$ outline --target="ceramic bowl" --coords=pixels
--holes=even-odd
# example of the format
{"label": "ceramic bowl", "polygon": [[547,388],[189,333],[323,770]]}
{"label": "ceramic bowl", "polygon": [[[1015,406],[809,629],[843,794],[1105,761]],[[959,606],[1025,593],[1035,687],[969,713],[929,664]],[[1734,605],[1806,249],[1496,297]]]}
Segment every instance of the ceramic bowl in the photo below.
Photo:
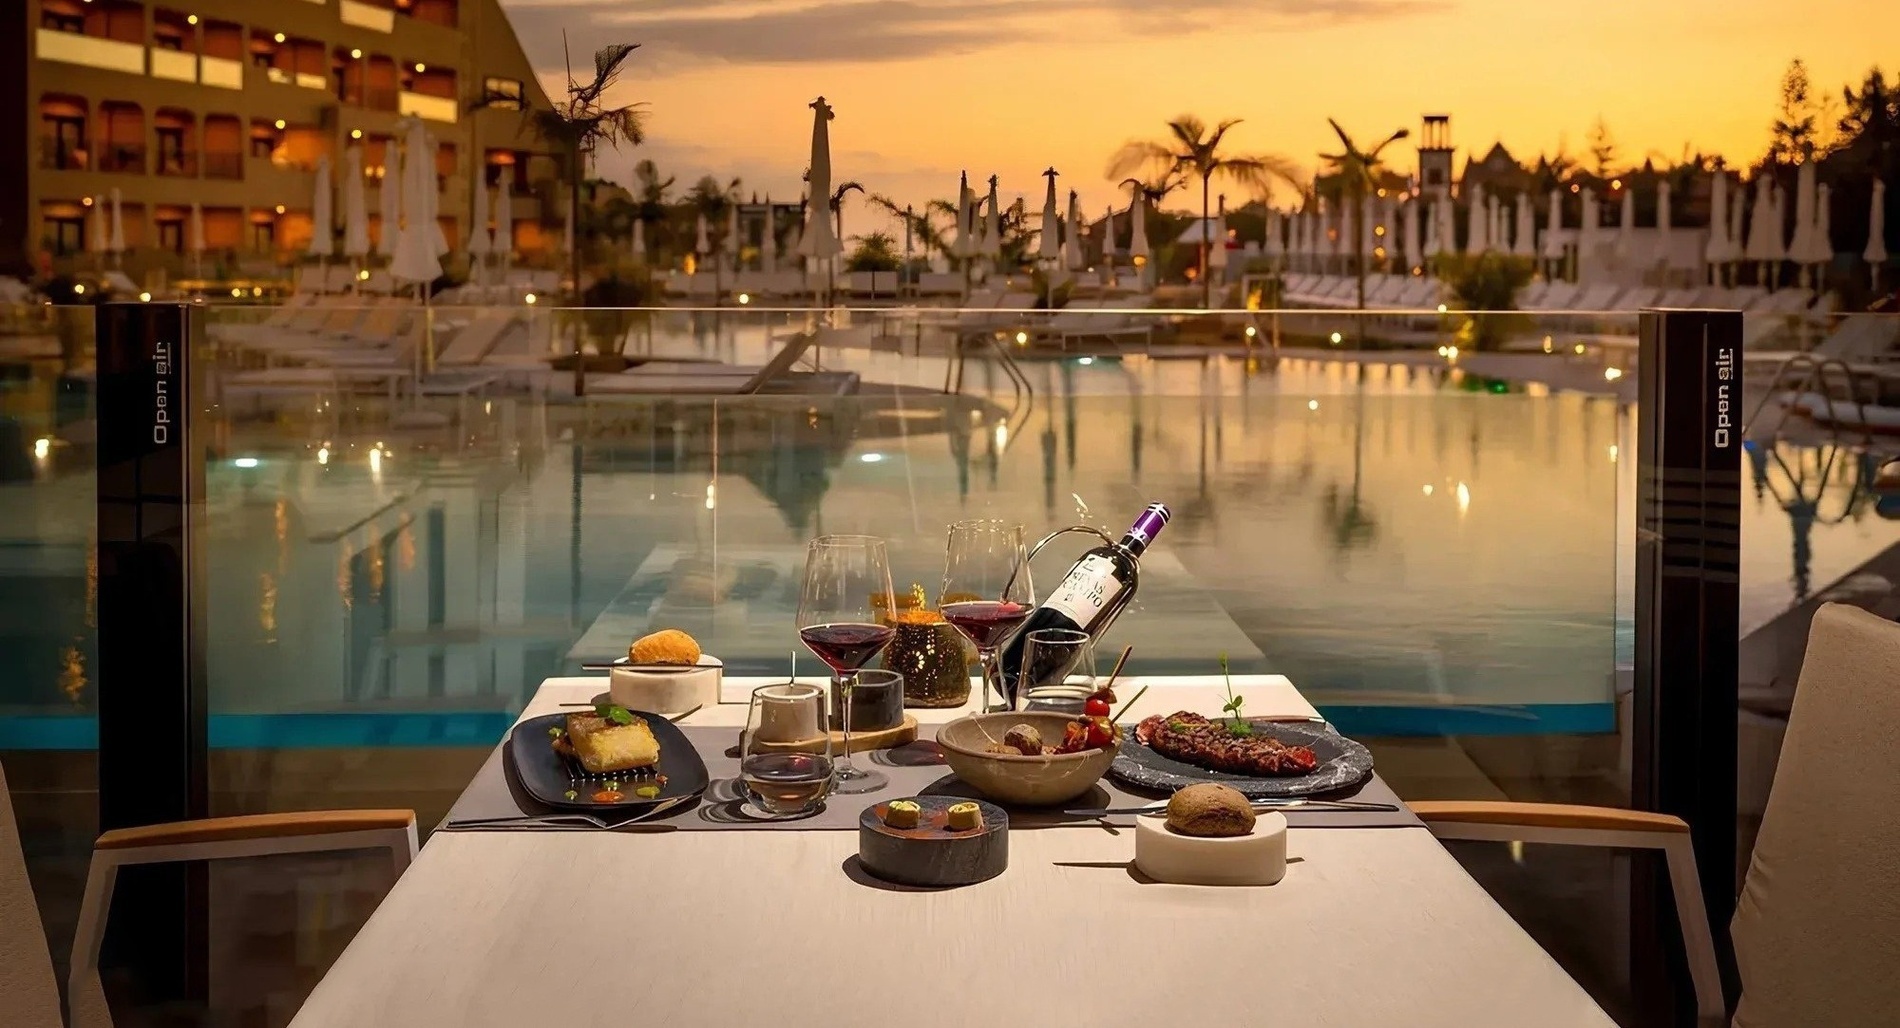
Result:
{"label": "ceramic bowl", "polygon": [[632,709],[664,714],[679,714],[700,706],[710,706],[718,704],[723,667],[719,659],[703,653],[697,665],[680,665],[677,670],[668,669],[614,670],[610,672],[609,692],[614,703]]}
{"label": "ceramic bowl", "polygon": [[987,798],[1006,804],[1025,806],[1049,806],[1065,803],[1084,794],[1102,778],[1117,754],[1119,748],[1106,748],[1053,756],[1033,756],[986,752],[991,743],[1000,743],[1013,725],[1030,724],[1040,731],[1045,742],[1053,745],[1061,740],[1064,726],[1074,718],[1062,713],[1021,711],[971,715],[941,726],[936,737],[946,762],[957,776]]}

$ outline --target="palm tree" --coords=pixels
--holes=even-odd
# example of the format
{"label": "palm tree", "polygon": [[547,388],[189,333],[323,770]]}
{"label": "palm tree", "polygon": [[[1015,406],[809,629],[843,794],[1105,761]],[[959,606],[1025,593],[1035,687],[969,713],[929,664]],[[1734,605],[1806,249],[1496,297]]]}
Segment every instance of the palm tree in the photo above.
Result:
{"label": "palm tree", "polygon": [[[569,69],[566,99],[546,109],[529,109],[527,119],[536,136],[562,158],[568,178],[569,218],[577,228],[569,244],[568,263],[575,304],[579,304],[581,284],[579,240],[580,202],[585,163],[601,146],[616,147],[621,141],[635,146],[644,141],[644,103],[610,107],[603,102],[603,95],[618,79],[623,63],[640,44],[614,44],[595,51],[593,76],[589,82],[577,82]],[[582,335],[576,331],[574,344],[575,396],[584,395],[585,372],[581,349]],[[483,106],[496,102],[496,98],[484,97]]]}
{"label": "palm tree", "polygon": [[861,194],[865,192],[864,187],[858,181],[847,181],[840,184],[833,190],[829,200],[829,208],[833,215],[838,239],[844,240],[842,216],[842,204],[844,199],[850,192],[855,191]]}
{"label": "palm tree", "polygon": [[[953,229],[957,213],[957,203],[948,200],[934,199],[926,201],[920,210],[910,205],[901,205],[884,194],[867,194],[866,198],[869,203],[907,227],[909,236],[926,259],[934,251],[949,255],[950,241],[945,234]],[[950,227],[940,227],[934,218],[940,215],[948,218]]]}
{"label": "palm tree", "polygon": [[[1111,159],[1107,174],[1114,181],[1145,166],[1162,172],[1163,181],[1174,176],[1198,178],[1201,184],[1204,240],[1211,208],[1211,180],[1217,176],[1234,183],[1265,199],[1270,194],[1271,180],[1277,178],[1298,188],[1295,170],[1289,159],[1273,154],[1239,155],[1223,154],[1219,151],[1225,136],[1241,119],[1224,120],[1210,130],[1197,116],[1184,114],[1166,124],[1171,138],[1164,141],[1129,141]],[[1208,244],[1201,247],[1199,274],[1203,287],[1203,308],[1211,308],[1211,281],[1208,274]]]}
{"label": "palm tree", "polygon": [[[1354,267],[1357,280],[1358,308],[1363,311],[1366,306],[1366,274],[1364,246],[1365,198],[1375,185],[1376,174],[1384,170],[1381,154],[1388,146],[1409,136],[1409,130],[1401,128],[1369,150],[1360,150],[1335,119],[1328,118],[1328,122],[1342,143],[1342,153],[1318,155],[1340,176],[1352,206]],[[1363,318],[1360,318],[1360,332],[1363,336]]]}
{"label": "palm tree", "polygon": [[[647,223],[649,236],[653,234],[652,229],[666,219],[668,194],[676,183],[676,176],[662,178],[656,164],[651,159],[642,159],[633,166],[634,185],[631,191],[635,207],[634,220]],[[659,253],[659,241],[651,238],[647,240],[650,249]]]}

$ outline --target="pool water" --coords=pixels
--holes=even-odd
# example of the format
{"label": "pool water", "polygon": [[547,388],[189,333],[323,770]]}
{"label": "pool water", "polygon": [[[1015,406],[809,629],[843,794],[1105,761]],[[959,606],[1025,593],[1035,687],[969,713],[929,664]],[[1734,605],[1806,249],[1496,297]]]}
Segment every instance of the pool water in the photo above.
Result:
{"label": "pool water", "polygon": [[[1148,501],[1169,503],[1175,516],[1144,561],[1141,594],[1103,643],[1103,670],[1122,645],[1133,645],[1132,673],[1214,673],[1223,654],[1237,672],[1284,672],[1346,729],[1367,734],[1596,732],[1613,730],[1613,672],[1628,660],[1633,414],[1611,397],[1493,387],[1443,370],[1325,360],[1167,359],[1133,356],[1024,361],[1031,395],[975,364],[959,397],[917,388],[841,397],[643,398],[576,406],[499,397],[459,411],[459,431],[405,432],[328,411],[230,422],[208,459],[212,744],[237,747],[480,745],[498,738],[541,678],[619,654],[633,636],[663,627],[686,628],[736,673],[816,672],[792,631],[804,541],[821,532],[869,532],[889,540],[896,588],[938,592],[946,523],[971,516],[1021,520],[1033,535],[1078,522],[1119,534]],[[32,504],[8,526],[0,622],[0,749],[89,747],[96,653],[85,461],[70,453],[34,482],[6,486],[8,504]],[[1900,539],[1877,517],[1792,518],[1768,487],[1745,502],[1744,617],[1759,622]],[[874,382],[941,383],[942,363],[910,355],[845,351],[825,358]],[[1068,536],[1036,560],[1035,583],[1045,595],[1085,542]],[[737,338],[722,353],[744,361],[764,340]],[[1829,514],[1843,501],[1839,480],[1819,487]],[[1810,451],[1781,449],[1794,470]]]}

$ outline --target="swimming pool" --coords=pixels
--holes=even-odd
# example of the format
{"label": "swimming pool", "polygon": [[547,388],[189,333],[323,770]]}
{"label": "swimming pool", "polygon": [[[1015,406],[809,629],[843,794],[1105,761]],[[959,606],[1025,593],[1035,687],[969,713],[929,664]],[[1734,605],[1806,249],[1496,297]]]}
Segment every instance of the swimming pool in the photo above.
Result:
{"label": "swimming pool", "polygon": [[[932,392],[942,361],[913,352],[827,352],[825,365],[916,388],[839,397],[645,398],[584,405],[502,397],[462,406],[452,428],[396,428],[383,410],[298,409],[222,421],[209,465],[212,745],[233,748],[480,745],[499,737],[540,679],[617,653],[633,635],[659,627],[685,627],[738,673],[785,673],[797,655],[792,623],[802,542],[818,532],[869,532],[889,539],[897,585],[937,592],[945,524],[974,515],[1021,520],[1034,534],[1082,520],[1118,533],[1145,502],[1169,502],[1176,515],[1144,565],[1143,593],[1103,645],[1134,644],[1133,672],[1210,673],[1223,653],[1237,670],[1287,673],[1348,731],[1380,735],[1611,731],[1614,669],[1626,658],[1633,492],[1631,411],[1612,397],[1516,388],[1436,369],[1337,360],[1078,356],[1023,362],[1027,395],[986,364],[971,367],[962,397]],[[0,690],[0,749],[89,747],[92,740],[90,494],[78,445],[27,487],[36,515],[11,531],[0,643],[15,674]],[[1745,621],[1847,571],[1900,536],[1877,518],[1800,527],[1766,491],[1745,501]],[[762,332],[705,330],[696,321],[659,333],[657,351],[748,359],[768,346]],[[1078,543],[1038,559],[1037,583],[1050,588]]]}

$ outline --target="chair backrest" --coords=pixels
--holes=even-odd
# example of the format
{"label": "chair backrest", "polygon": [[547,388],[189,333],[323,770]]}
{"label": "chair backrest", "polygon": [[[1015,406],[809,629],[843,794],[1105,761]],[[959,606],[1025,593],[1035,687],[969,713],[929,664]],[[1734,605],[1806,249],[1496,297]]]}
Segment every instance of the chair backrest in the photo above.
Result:
{"label": "chair backrest", "polygon": [[63,1025],[57,984],[39,912],[28,877],[17,823],[6,784],[4,769],[0,767],[0,1005],[5,1007],[5,1024],[36,1028],[59,1028]]}
{"label": "chair backrest", "polygon": [[1900,1002],[1900,744],[1900,625],[1854,607],[1825,603],[1815,615],[1779,761],[1731,930],[1743,989],[1735,1028],[1775,1028],[1786,1025],[1891,1025]]}

